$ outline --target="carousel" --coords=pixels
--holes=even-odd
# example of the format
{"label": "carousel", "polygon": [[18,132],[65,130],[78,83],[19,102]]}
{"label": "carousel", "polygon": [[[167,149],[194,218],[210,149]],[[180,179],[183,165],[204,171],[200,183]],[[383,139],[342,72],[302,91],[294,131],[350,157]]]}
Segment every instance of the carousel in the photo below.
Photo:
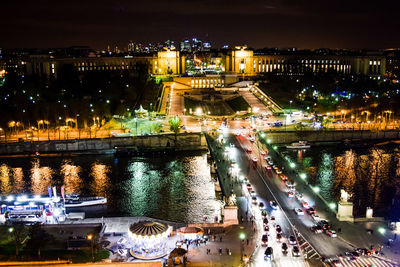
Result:
{"label": "carousel", "polygon": [[133,244],[132,248],[130,250],[130,254],[134,257],[138,259],[148,260],[153,259],[161,258],[165,256],[169,253],[167,244],[167,239],[171,232],[171,229],[168,225],[157,222],[151,221],[143,221],[131,225],[128,232]]}

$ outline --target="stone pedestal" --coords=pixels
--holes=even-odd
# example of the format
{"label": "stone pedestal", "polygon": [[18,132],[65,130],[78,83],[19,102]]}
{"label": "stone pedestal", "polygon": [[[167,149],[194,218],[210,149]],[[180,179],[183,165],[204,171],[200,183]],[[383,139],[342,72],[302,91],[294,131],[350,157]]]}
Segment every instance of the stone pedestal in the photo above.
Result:
{"label": "stone pedestal", "polygon": [[343,221],[354,222],[353,211],[353,203],[351,202],[346,202],[340,201],[338,205],[338,209],[337,216],[336,216],[339,221]]}
{"label": "stone pedestal", "polygon": [[238,207],[236,206],[225,206],[223,211],[224,213],[224,224],[232,225],[236,225],[239,224],[238,219]]}

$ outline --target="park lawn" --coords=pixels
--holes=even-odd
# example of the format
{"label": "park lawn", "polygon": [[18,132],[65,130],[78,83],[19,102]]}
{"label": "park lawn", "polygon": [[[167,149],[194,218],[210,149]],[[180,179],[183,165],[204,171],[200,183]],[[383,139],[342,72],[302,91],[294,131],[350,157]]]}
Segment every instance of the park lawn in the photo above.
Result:
{"label": "park lawn", "polygon": [[235,98],[227,101],[226,102],[230,107],[230,108],[236,112],[237,111],[248,111],[249,105],[243,98],[244,97],[239,96]]}
{"label": "park lawn", "polygon": [[[258,86],[263,92],[269,96],[275,101],[284,109],[296,108],[300,108],[296,102],[295,95],[295,93],[284,90],[279,89],[281,88],[276,88],[276,84],[259,84],[259,86]],[[293,100],[292,104],[290,104],[290,100]]]}

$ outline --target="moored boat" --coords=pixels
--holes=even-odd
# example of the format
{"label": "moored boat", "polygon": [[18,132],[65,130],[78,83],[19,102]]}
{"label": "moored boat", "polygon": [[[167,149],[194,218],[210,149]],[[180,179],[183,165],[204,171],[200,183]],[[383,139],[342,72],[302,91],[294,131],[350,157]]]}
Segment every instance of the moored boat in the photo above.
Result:
{"label": "moored boat", "polygon": [[306,149],[312,147],[305,141],[300,141],[296,143],[292,143],[291,145],[286,146],[286,148],[291,149]]}

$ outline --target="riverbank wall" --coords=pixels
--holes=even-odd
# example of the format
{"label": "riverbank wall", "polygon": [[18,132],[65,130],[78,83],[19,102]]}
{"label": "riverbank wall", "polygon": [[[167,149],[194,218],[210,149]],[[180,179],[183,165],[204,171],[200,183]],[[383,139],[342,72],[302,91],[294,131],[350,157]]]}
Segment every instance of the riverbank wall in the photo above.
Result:
{"label": "riverbank wall", "polygon": [[360,131],[342,130],[328,131],[321,130],[317,131],[265,131],[266,137],[271,143],[276,144],[285,144],[299,141],[318,142],[338,142],[348,140],[359,140],[363,141],[370,140],[391,140],[400,139],[400,131],[394,131],[396,130],[374,132],[372,131]]}
{"label": "riverbank wall", "polygon": [[108,153],[116,148],[133,148],[139,151],[149,151],[147,150],[158,151],[169,150],[173,147],[176,151],[195,150],[203,150],[207,149],[207,144],[204,135],[201,133],[182,133],[177,135],[165,133],[167,134],[149,135],[144,136],[122,137],[99,138],[85,139],[57,140],[46,141],[26,142],[4,143],[0,145],[0,155],[24,154],[47,153],[69,153],[73,152],[80,153]]}

